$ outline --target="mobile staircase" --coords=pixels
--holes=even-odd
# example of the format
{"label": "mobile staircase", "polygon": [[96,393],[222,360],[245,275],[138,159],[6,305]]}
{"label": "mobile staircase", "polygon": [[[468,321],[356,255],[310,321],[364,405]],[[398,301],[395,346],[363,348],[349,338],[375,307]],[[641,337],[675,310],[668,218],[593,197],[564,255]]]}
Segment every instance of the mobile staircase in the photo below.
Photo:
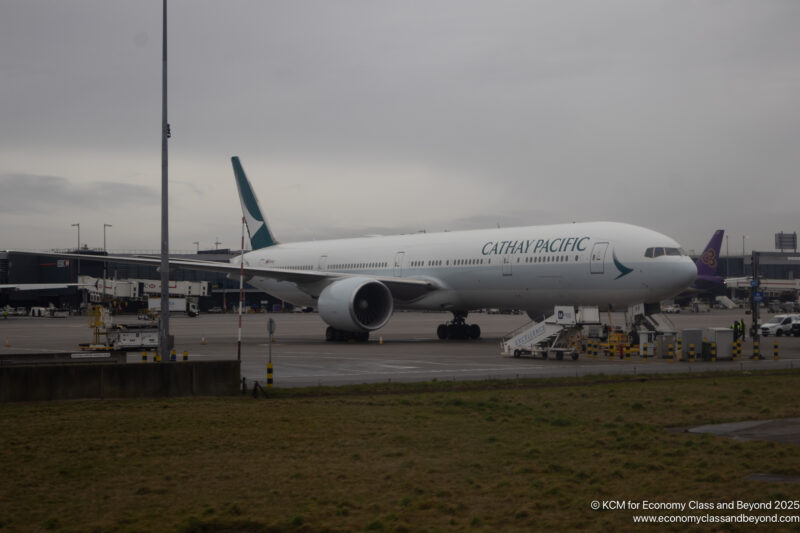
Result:
{"label": "mobile staircase", "polygon": [[625,314],[626,326],[629,330],[634,329],[651,332],[657,335],[671,334],[673,335],[677,333],[677,329],[671,320],[664,314],[659,311],[648,314],[647,309],[644,304],[638,304],[629,307]]}
{"label": "mobile staircase", "polygon": [[555,306],[553,315],[540,322],[532,322],[513,331],[501,341],[501,351],[503,355],[512,355],[516,358],[526,355],[539,356],[546,358],[551,355],[560,360],[567,354],[575,361],[578,357],[579,353],[577,346],[582,340],[582,329],[584,324],[600,324],[598,307],[580,307],[577,314],[573,306]]}
{"label": "mobile staircase", "polygon": [[655,356],[667,357],[669,344],[673,344],[678,336],[678,330],[666,314],[661,313],[659,307],[641,304],[637,304],[629,307],[625,314],[626,332],[630,332],[628,340],[633,340],[634,348],[642,357]]}

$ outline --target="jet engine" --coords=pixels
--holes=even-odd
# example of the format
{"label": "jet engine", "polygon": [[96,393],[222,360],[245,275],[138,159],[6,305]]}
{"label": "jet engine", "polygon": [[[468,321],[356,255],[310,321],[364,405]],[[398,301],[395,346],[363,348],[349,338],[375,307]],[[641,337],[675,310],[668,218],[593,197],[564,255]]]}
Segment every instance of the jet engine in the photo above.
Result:
{"label": "jet engine", "polygon": [[351,332],[366,332],[378,329],[387,323],[393,312],[393,299],[390,291],[384,284],[371,278],[361,277],[353,277],[336,281],[327,286],[320,294],[318,298],[318,309],[320,316],[327,324],[339,330]]}

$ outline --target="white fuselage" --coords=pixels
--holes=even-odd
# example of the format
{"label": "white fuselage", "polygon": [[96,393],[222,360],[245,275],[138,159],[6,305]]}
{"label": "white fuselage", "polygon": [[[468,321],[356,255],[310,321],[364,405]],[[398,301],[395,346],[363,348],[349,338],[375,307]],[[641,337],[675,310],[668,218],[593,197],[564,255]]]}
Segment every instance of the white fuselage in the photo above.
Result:
{"label": "white fuselage", "polygon": [[[656,302],[673,296],[690,285],[696,277],[696,265],[682,252],[646,257],[646,249],[657,247],[678,251],[680,246],[672,239],[649,229],[621,223],[594,222],[568,224],[346,239],[279,244],[245,254],[245,265],[303,271],[321,271],[369,277],[395,277],[428,280],[440,288],[414,300],[394,302],[396,308],[466,311],[481,308],[514,308],[534,312],[546,311],[557,305],[625,305],[643,302]],[[294,305],[316,306],[314,292],[290,282],[253,276],[248,283]]]}

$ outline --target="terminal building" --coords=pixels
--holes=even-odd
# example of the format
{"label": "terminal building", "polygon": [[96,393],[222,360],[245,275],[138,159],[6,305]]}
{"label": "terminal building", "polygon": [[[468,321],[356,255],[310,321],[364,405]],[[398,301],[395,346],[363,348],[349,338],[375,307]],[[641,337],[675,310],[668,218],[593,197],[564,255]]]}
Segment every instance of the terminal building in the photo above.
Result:
{"label": "terminal building", "polygon": [[[94,260],[61,259],[9,252],[0,252],[0,284],[32,285],[37,284],[75,284],[71,286],[33,290],[0,290],[0,307],[53,307],[76,310],[101,300],[105,293],[105,300],[116,304],[116,310],[133,312],[147,305],[147,295],[154,292],[146,283],[149,279],[160,288],[160,274],[155,266],[135,264],[107,263],[104,277],[104,263]],[[231,279],[221,273],[176,269],[170,273],[170,296],[185,297],[196,297],[201,312],[239,309],[239,279]],[[292,308],[279,300],[244,283],[243,292],[245,308],[271,310]],[[213,250],[201,250],[194,254],[170,255],[176,258],[225,262],[238,253],[225,249]],[[62,250],[66,253],[77,254],[106,255],[102,250],[84,248],[78,251]]]}

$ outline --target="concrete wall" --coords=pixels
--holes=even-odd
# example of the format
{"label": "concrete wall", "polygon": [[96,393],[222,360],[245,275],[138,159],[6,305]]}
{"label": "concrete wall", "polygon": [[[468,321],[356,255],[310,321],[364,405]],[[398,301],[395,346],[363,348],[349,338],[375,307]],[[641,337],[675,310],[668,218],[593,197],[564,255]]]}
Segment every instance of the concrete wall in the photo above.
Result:
{"label": "concrete wall", "polygon": [[65,400],[84,398],[116,398],[161,397],[201,395],[233,395],[240,390],[240,362],[234,361],[190,362],[134,364],[103,364],[12,366],[0,367],[0,402]]}

